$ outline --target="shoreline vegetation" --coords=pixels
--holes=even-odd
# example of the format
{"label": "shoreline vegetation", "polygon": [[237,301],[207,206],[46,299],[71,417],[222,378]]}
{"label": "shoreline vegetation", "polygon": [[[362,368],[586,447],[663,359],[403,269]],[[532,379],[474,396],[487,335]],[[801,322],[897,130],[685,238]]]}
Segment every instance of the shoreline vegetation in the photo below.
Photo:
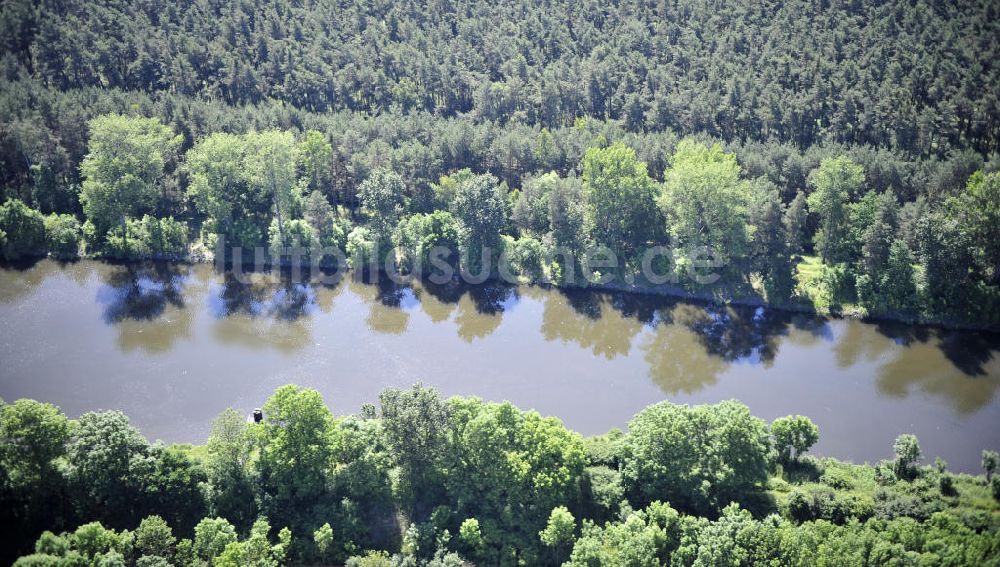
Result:
{"label": "shoreline vegetation", "polygon": [[558,286],[592,285],[715,301],[768,305],[781,309],[989,330],[1000,330],[1000,174],[987,162],[940,198],[903,200],[890,189],[872,186],[865,168],[843,152],[823,156],[803,174],[806,188],[781,188],[766,175],[750,176],[735,154],[694,137],[679,139],[661,157],[666,166],[655,178],[634,148],[578,127],[587,140],[578,162],[564,172],[552,170],[523,175],[516,187],[490,173],[461,168],[418,187],[407,181],[413,172],[381,165],[368,170],[352,195],[333,190],[332,145],[324,132],[283,130],[208,133],[182,152],[183,137],[156,118],[108,113],[91,119],[78,199],[83,212],[43,212],[12,196],[0,206],[0,252],[7,261],[45,251],[64,259],[80,255],[125,260],[150,258],[231,259],[252,251],[257,264],[302,263],[449,278],[457,271],[470,284],[499,274],[508,283],[551,283]]}
{"label": "shoreline vegetation", "polygon": [[[691,302],[721,306],[730,305],[746,307],[759,307],[785,312],[836,318],[853,319],[866,322],[893,322],[960,331],[1000,332],[1000,326],[996,323],[981,323],[911,314],[868,312],[856,305],[849,305],[835,311],[821,310],[804,298],[792,298],[784,302],[775,304],[758,295],[743,296],[730,294],[728,289],[724,289],[719,293],[688,290],[680,286],[646,285],[641,283],[623,284],[619,282],[605,283],[584,283],[573,285],[525,279],[507,284],[573,289],[587,289],[595,291],[618,292],[665,297]],[[128,264],[147,262],[163,262],[177,264],[211,264],[220,267],[215,258],[210,256],[195,257],[187,253],[180,255],[161,255],[124,259],[109,258],[99,254],[92,256],[82,253],[70,257],[47,254],[26,255],[13,262],[0,262],[0,268],[23,269],[25,265],[41,259],[47,258],[60,262],[72,262],[82,260]],[[289,260],[283,260],[279,264],[244,262],[241,267],[245,269],[270,271],[276,267],[285,272],[293,266]],[[379,275],[386,278],[395,277],[399,283],[404,283],[414,277],[426,278],[426,275],[406,274],[389,276],[382,270]],[[347,267],[348,276],[338,271],[338,277],[364,277],[368,272]],[[232,262],[224,262],[221,269],[228,270],[233,268]],[[505,281],[492,274],[487,281]],[[336,266],[322,265],[319,270],[330,270]]]}
{"label": "shoreline vegetation", "polygon": [[981,454],[985,475],[953,474],[940,458],[928,466],[915,436],[902,434],[886,452],[895,456],[871,465],[806,455],[821,433],[807,417],[791,415],[766,423],[735,400],[692,406],[662,402],[643,409],[621,430],[586,438],[533,411],[467,397],[444,398],[431,388],[390,389],[352,415],[333,416],[315,390],[286,384],[264,403],[261,421],[229,409],[218,416],[204,445],[151,445],[119,411],[89,412],[71,421],[55,406],[30,400],[0,403],[0,434],[9,441],[0,453],[3,524],[12,546],[5,546],[4,557],[18,567],[77,565],[164,566],[338,564],[360,567],[495,565],[715,565],[723,559],[741,558],[738,563],[885,565],[995,565],[1000,558],[1000,455],[989,449]]}
{"label": "shoreline vegetation", "polygon": [[[0,263],[43,255],[61,259],[226,261],[252,251],[254,269],[304,260],[333,268],[435,277],[610,289],[704,301],[969,329],[1000,329],[1000,1],[734,1],[447,0],[427,2],[4,0],[0,14]],[[901,434],[882,463],[857,465],[805,455],[820,434],[807,417],[791,415],[766,424],[736,400],[702,406],[652,405],[634,417],[627,430],[585,439],[552,417],[472,398],[444,399],[432,389],[388,390],[354,415],[333,416],[316,391],[287,385],[266,401],[260,424],[230,409],[219,416],[204,446],[150,444],[121,412],[90,412],[70,421],[56,406],[28,400],[0,404],[0,528],[13,545],[0,546],[0,563],[28,567],[271,567],[285,564],[378,567],[538,566],[959,565],[1000,567],[1000,454],[983,451],[984,475],[953,474],[941,459],[927,465],[916,437]],[[993,395],[940,375],[924,382],[941,391]],[[955,332],[956,349],[985,337]]]}

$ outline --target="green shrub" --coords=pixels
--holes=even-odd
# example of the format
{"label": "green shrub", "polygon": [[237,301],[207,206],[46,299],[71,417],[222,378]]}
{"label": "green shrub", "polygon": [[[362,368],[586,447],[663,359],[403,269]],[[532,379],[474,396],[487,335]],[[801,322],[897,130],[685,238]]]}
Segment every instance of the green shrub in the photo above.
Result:
{"label": "green shrub", "polygon": [[392,567],[393,563],[388,554],[383,551],[369,551],[365,556],[353,556],[348,559],[345,565],[348,567]]}
{"label": "green shrub", "polygon": [[159,219],[146,214],[141,220],[129,219],[125,227],[127,232],[123,234],[121,226],[109,232],[106,238],[105,253],[109,256],[122,259],[148,258],[153,256],[160,257],[177,258],[187,253],[187,224],[170,217]]}
{"label": "green shrub", "polygon": [[67,562],[65,558],[39,553],[19,557],[13,565],[15,567],[60,567],[64,565],[72,565],[72,563]]}
{"label": "green shrub", "polygon": [[826,487],[796,489],[790,494],[784,510],[787,516],[799,522],[814,520],[824,520],[837,524],[844,524],[852,519],[864,520],[871,516],[874,512],[871,505],[851,495],[840,494]]}
{"label": "green shrub", "polygon": [[397,242],[402,254],[400,260],[401,270],[408,272],[419,270],[423,274],[430,274],[436,268],[431,262],[431,254],[437,246],[449,251],[447,255],[440,257],[444,262],[453,268],[456,266],[458,257],[459,235],[458,225],[453,215],[446,211],[436,211],[429,214],[416,214],[404,219],[399,223],[397,233]]}
{"label": "green shrub", "polygon": [[86,219],[81,228],[81,236],[85,246],[85,250],[89,253],[100,249],[102,236],[98,231],[92,221]]}
{"label": "green shrub", "polygon": [[290,250],[297,248],[300,255],[300,261],[308,261],[311,249],[319,245],[319,241],[312,226],[304,219],[284,220],[279,231],[279,222],[274,218],[269,228],[269,248],[272,258],[291,258]]}
{"label": "green shrub", "polygon": [[45,231],[47,246],[52,255],[62,258],[72,258],[78,256],[82,232],[80,223],[72,214],[58,214],[54,213],[45,218]]}
{"label": "green shrub", "polygon": [[11,260],[27,256],[40,255],[44,253],[46,244],[45,219],[41,213],[29,207],[17,199],[10,199],[0,207],[0,231],[5,234],[0,251],[5,259]]}
{"label": "green shrub", "polygon": [[376,244],[371,235],[371,231],[365,227],[356,227],[348,234],[346,248],[346,253],[349,265],[354,269],[360,269],[371,262],[376,253]]}
{"label": "green shrub", "polygon": [[529,281],[541,281],[544,275],[544,248],[540,240],[527,236],[516,239],[504,235],[504,255],[510,275],[518,276]]}
{"label": "green shrub", "polygon": [[597,435],[584,438],[584,446],[587,453],[588,463],[591,465],[603,465],[617,469],[618,467],[618,459],[622,441],[626,434],[620,428],[612,428],[608,433],[601,435]]}
{"label": "green shrub", "polygon": [[859,304],[869,311],[874,311],[878,310],[877,302],[878,298],[872,277],[867,274],[861,274],[856,279],[856,292]]}
{"label": "green shrub", "polygon": [[820,478],[820,482],[838,490],[849,490],[854,488],[855,482],[850,473],[842,469],[836,468],[830,468],[825,471]]}
{"label": "green shrub", "polygon": [[644,408],[629,424],[629,433],[622,446],[622,476],[631,502],[641,504],[657,500],[668,501],[679,509],[709,514],[732,502],[749,497],[767,482],[766,470],[769,445],[767,425],[761,420],[751,415],[746,405],[730,400],[711,405],[689,406],[663,402]]}
{"label": "green shrub", "polygon": [[814,519],[813,505],[813,501],[811,497],[800,490],[793,490],[789,495],[786,505],[786,515],[799,522],[802,522]]}
{"label": "green shrub", "polygon": [[585,468],[585,497],[589,512],[587,517],[600,522],[609,521],[617,517],[625,496],[621,476],[618,471],[605,466],[593,466]]}
{"label": "green shrub", "polygon": [[939,488],[942,495],[947,496],[954,496],[958,494],[954,484],[954,479],[952,475],[945,473],[939,477]]}
{"label": "green shrub", "polygon": [[149,252],[145,240],[141,236],[141,226],[138,220],[128,220],[125,226],[112,228],[105,237],[103,251],[106,256],[118,259],[134,259],[148,256]]}
{"label": "green shrub", "polygon": [[69,550],[70,545],[65,537],[53,534],[51,531],[46,530],[41,535],[36,542],[35,549],[36,553],[41,554],[60,556],[65,555]]}
{"label": "green shrub", "polygon": [[183,222],[175,220],[172,216],[160,219],[147,215],[141,221],[143,233],[147,246],[154,254],[175,257],[184,255],[187,251],[188,237],[187,225]]}

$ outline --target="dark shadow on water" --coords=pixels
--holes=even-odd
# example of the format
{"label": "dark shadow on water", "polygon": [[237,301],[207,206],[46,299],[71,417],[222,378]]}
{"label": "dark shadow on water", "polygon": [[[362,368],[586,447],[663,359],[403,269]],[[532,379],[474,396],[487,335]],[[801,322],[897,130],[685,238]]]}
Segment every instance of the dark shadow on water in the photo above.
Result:
{"label": "dark shadow on water", "polygon": [[416,296],[413,289],[410,285],[398,283],[386,278],[380,278],[375,283],[369,284],[375,288],[375,299],[383,306],[401,309],[410,309],[415,307],[419,304],[419,300]]}
{"label": "dark shadow on water", "polygon": [[445,304],[456,304],[467,291],[468,285],[456,280],[454,280],[441,284],[434,283],[428,280],[421,281],[421,289],[438,301]]}
{"label": "dark shadow on water", "polygon": [[902,346],[909,347],[934,341],[945,357],[963,374],[970,377],[987,376],[986,365],[1000,354],[1000,333],[981,331],[954,330],[925,325],[918,325],[894,322],[881,321],[874,324],[877,331]]}
{"label": "dark shadow on water", "polygon": [[967,376],[987,376],[985,365],[995,358],[1000,355],[1000,334],[988,333],[956,332],[945,332],[940,341],[940,347],[946,358]]}
{"label": "dark shadow on water", "polygon": [[[284,273],[266,274],[257,274],[252,278],[244,278],[243,282],[236,275],[227,272],[223,276],[223,281],[220,287],[211,293],[208,301],[214,317],[221,318],[237,315],[243,315],[256,318],[265,317],[287,321],[294,321],[310,315],[316,307],[315,290],[311,284],[293,281]],[[274,281],[271,276],[279,280]]]}
{"label": "dark shadow on water", "polygon": [[[577,313],[593,320],[600,319],[603,305],[615,310],[620,316],[654,328],[664,325],[682,325],[697,335],[707,352],[728,362],[770,363],[776,356],[781,337],[787,335],[792,319],[791,315],[777,310],[749,307],[718,305],[706,303],[684,302],[672,297],[624,292],[609,292],[576,289],[559,291]],[[822,329],[821,322],[810,323],[817,329]],[[801,326],[808,323],[801,320]]]}
{"label": "dark shadow on water", "polygon": [[652,297],[644,294],[619,292],[610,294],[609,304],[622,315],[636,320],[645,325],[649,325],[658,321],[659,314],[667,306],[676,305],[677,301],[663,297]]}
{"label": "dark shadow on water", "polygon": [[521,298],[517,287],[508,284],[496,282],[490,282],[469,287],[468,293],[477,311],[482,314],[489,315],[500,315],[512,309]]}
{"label": "dark shadow on water", "polygon": [[910,346],[916,343],[925,343],[932,338],[932,331],[930,327],[924,326],[901,323],[892,321],[879,321],[874,323],[875,329],[881,334],[891,339],[898,344],[902,346]]}
{"label": "dark shadow on water", "polygon": [[423,279],[420,283],[421,288],[439,302],[447,304],[458,304],[464,296],[468,296],[478,313],[489,315],[500,315],[513,308],[520,299],[520,294],[516,286],[501,282],[491,281],[474,285],[455,280],[442,284],[438,284]]}
{"label": "dark shadow on water", "polygon": [[808,332],[814,337],[821,339],[827,342],[831,342],[835,339],[832,326],[829,320],[823,317],[808,314],[798,313],[790,314],[790,324],[796,329]]}
{"label": "dark shadow on water", "polygon": [[780,341],[779,337],[787,336],[790,319],[786,314],[775,310],[767,310],[763,308],[732,307],[709,305],[703,308],[707,316],[683,323],[697,334],[708,352],[729,361],[737,361],[768,365],[772,363],[777,354]]}
{"label": "dark shadow on water", "polygon": [[105,305],[103,317],[108,324],[120,323],[125,320],[153,320],[161,316],[169,305],[182,309],[185,308],[184,287],[188,272],[186,267],[164,263],[151,263],[139,265],[123,265],[114,267],[104,277],[104,284],[97,290],[97,301]]}
{"label": "dark shadow on water", "polygon": [[9,270],[22,272],[33,269],[41,262],[46,259],[44,256],[30,256],[12,260],[6,260],[0,259],[0,269],[5,270]]}
{"label": "dark shadow on water", "polygon": [[568,288],[570,289],[557,289],[558,293],[562,295],[566,300],[568,305],[577,313],[591,319],[599,319],[601,315],[602,294],[593,291],[582,289]]}
{"label": "dark shadow on water", "polygon": [[273,292],[268,307],[268,314],[277,319],[288,321],[293,321],[311,314],[315,307],[315,292],[311,285],[300,283],[285,283]]}
{"label": "dark shadow on water", "polygon": [[210,294],[208,301],[210,309],[216,318],[223,318],[239,314],[257,316],[261,311],[264,300],[267,294],[267,286],[260,283],[242,282],[233,274],[228,272],[223,275],[223,281],[219,289]]}

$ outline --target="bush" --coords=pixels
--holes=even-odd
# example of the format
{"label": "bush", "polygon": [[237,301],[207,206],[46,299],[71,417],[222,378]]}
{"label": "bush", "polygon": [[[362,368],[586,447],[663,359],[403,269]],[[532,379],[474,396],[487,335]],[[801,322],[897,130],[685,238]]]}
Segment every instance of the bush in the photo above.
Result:
{"label": "bush", "polygon": [[851,275],[844,264],[832,265],[821,264],[816,273],[812,274],[800,281],[800,288],[810,300],[819,312],[835,311],[844,302],[847,291],[856,285],[853,281]]}
{"label": "bush", "polygon": [[295,257],[289,253],[293,249],[298,249],[299,261],[304,262],[309,261],[311,249],[320,243],[312,226],[304,219],[286,220],[282,223],[280,231],[278,220],[274,219],[269,228],[269,250],[272,258],[279,259]]}
{"label": "bush", "polygon": [[126,224],[127,234],[123,234],[121,227],[113,229],[107,234],[105,252],[109,256],[122,259],[133,259],[155,257],[171,258],[175,259],[187,254],[187,224],[170,217],[159,219],[146,214],[141,220],[129,219]]}
{"label": "bush", "polygon": [[544,276],[544,247],[540,241],[527,235],[517,239],[504,235],[504,255],[503,259],[506,263],[506,269],[509,274],[533,282],[541,281]]}
{"label": "bush", "polygon": [[626,434],[620,428],[612,428],[608,433],[601,435],[597,435],[584,438],[584,446],[587,453],[588,463],[591,465],[604,465],[617,470],[618,466],[621,444]]}
{"label": "bush", "polygon": [[41,213],[29,207],[17,199],[10,199],[0,207],[0,232],[5,234],[0,251],[4,259],[11,260],[27,256],[40,255],[44,253],[46,241],[45,219]]}
{"label": "bush", "polygon": [[441,247],[450,251],[442,260],[454,268],[457,263],[459,242],[459,232],[457,222],[451,213],[444,211],[436,211],[429,214],[416,214],[402,220],[399,224],[397,234],[398,245],[402,251],[401,267],[405,272],[418,271],[424,274],[431,274],[434,267],[431,263],[431,255],[435,247]]}
{"label": "bush", "polygon": [[819,428],[807,417],[799,415],[789,415],[774,420],[770,427],[771,433],[781,463],[790,463],[798,459],[819,440]]}
{"label": "bush", "polygon": [[879,310],[877,302],[878,298],[872,277],[867,274],[862,274],[857,277],[856,282],[856,291],[858,303],[868,311],[875,311]]}
{"label": "bush", "polygon": [[64,558],[43,554],[31,554],[19,558],[13,565],[15,567],[60,567],[65,564],[69,566],[69,562],[64,562]]}
{"label": "bush", "polygon": [[713,405],[689,406],[662,402],[646,408],[630,422],[622,453],[622,477],[632,502],[643,504],[656,500],[668,502],[682,510],[711,514],[733,501],[749,498],[767,479],[768,434],[766,423],[752,415],[744,404],[732,400]]}
{"label": "bush", "polygon": [[799,522],[814,520],[824,520],[837,524],[844,524],[852,519],[865,520],[875,512],[870,504],[849,495],[843,495],[824,487],[810,489],[796,489],[789,495],[785,511],[788,516]]}
{"label": "bush", "polygon": [[595,466],[585,469],[584,485],[585,489],[584,498],[585,496],[588,512],[587,517],[601,522],[613,520],[618,514],[625,496],[620,473],[618,471],[605,466]]}
{"label": "bush", "polygon": [[172,216],[160,219],[147,215],[141,220],[142,233],[146,246],[153,254],[172,257],[182,256],[187,252],[188,234],[186,223],[175,220]]}
{"label": "bush", "polygon": [[955,496],[958,494],[954,484],[954,479],[952,475],[945,473],[939,477],[939,488],[942,495],[947,496]]}
{"label": "bush", "polygon": [[815,515],[813,509],[813,500],[810,496],[799,490],[793,490],[789,496],[786,505],[787,509],[786,514],[793,519],[799,522],[802,522],[814,519]]}
{"label": "bush", "polygon": [[86,220],[81,227],[81,236],[85,246],[86,251],[89,253],[92,251],[100,249],[102,235],[99,234],[97,229],[91,220]]}
{"label": "bush", "polygon": [[376,253],[376,242],[372,239],[371,231],[365,227],[356,227],[348,234],[346,248],[346,253],[349,265],[353,269],[360,269],[372,261]]}
{"label": "bush", "polygon": [[918,440],[913,434],[903,434],[898,436],[894,443],[894,452],[896,456],[895,463],[895,472],[897,476],[902,479],[912,480],[917,477],[918,472],[916,465],[922,454]]}
{"label": "bush", "polygon": [[70,545],[66,538],[52,533],[53,532],[45,530],[41,535],[36,542],[35,547],[36,553],[41,554],[60,556],[65,555],[69,550]]}
{"label": "bush", "polygon": [[117,227],[110,230],[105,237],[104,254],[112,258],[121,259],[135,259],[149,256],[149,251],[145,239],[141,237],[142,228],[140,222],[135,220],[127,220],[125,227]]}
{"label": "bush", "polygon": [[832,468],[825,471],[820,478],[820,482],[838,490],[849,490],[854,488],[855,484],[855,480],[850,473],[842,469],[836,468]]}
{"label": "bush", "polygon": [[346,563],[346,567],[392,567],[393,563],[387,553],[383,551],[369,551],[365,556],[353,556],[349,558]]}
{"label": "bush", "polygon": [[78,255],[82,232],[80,222],[71,214],[57,214],[53,213],[46,217],[44,222],[46,241],[50,254],[60,258],[72,258]]}

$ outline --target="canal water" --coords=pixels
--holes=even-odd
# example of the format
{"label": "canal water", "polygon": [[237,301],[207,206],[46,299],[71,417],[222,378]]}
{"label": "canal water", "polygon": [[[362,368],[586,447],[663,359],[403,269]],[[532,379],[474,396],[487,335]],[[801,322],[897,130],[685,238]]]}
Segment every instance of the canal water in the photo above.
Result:
{"label": "canal water", "polygon": [[768,420],[788,414],[806,414],[818,424],[822,436],[812,452],[859,462],[889,458],[894,437],[913,432],[921,441],[926,463],[941,455],[955,471],[977,472],[982,448],[1000,449],[1000,337],[990,333],[944,331],[929,327],[832,319],[761,309],[707,305],[648,295],[506,286],[420,283],[364,282],[348,277],[334,283],[301,283],[271,274],[255,274],[247,280],[205,265],[150,264],[125,266],[86,261],[64,264],[45,259],[32,265],[0,269],[0,396],[7,401],[27,397],[56,404],[72,417],[97,409],[122,409],[149,439],[203,443],[214,417],[229,406],[249,413],[282,384],[293,383],[318,389],[336,414],[354,413],[385,389],[421,382],[449,395],[474,395],[555,416],[582,434],[602,433],[613,427],[625,428],[632,415],[655,402],[710,403],[733,398],[748,404],[754,414]]}

